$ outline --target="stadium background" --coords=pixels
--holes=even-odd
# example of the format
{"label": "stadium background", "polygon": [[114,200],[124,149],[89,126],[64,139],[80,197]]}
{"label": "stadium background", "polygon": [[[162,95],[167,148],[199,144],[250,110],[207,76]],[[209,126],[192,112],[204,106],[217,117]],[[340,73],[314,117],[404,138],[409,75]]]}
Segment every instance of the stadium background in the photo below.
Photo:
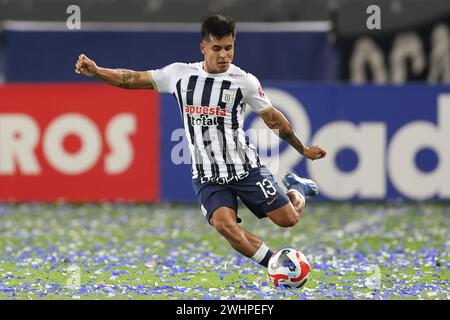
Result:
{"label": "stadium background", "polygon": [[[315,179],[321,192],[312,206],[320,219],[327,219],[319,212],[358,213],[358,219],[365,220],[385,215],[394,204],[397,210],[411,210],[416,215],[424,210],[430,214],[432,226],[441,226],[435,242],[427,243],[434,253],[423,258],[433,266],[438,259],[448,260],[448,204],[450,190],[450,2],[443,0],[425,0],[360,1],[356,0],[212,1],[199,0],[83,1],[0,1],[0,198],[4,220],[17,208],[29,212],[50,211],[65,203],[79,203],[119,206],[124,202],[150,204],[150,208],[178,213],[185,206],[196,212],[195,200],[190,181],[190,165],[175,99],[171,96],[142,91],[128,91],[112,87],[74,73],[74,64],[79,54],[84,53],[104,67],[144,70],[162,67],[175,61],[192,62],[203,60],[198,48],[201,17],[215,13],[234,16],[238,23],[235,64],[257,76],[274,104],[289,118],[305,144],[319,144],[328,150],[327,160],[307,163],[284,143],[258,147],[280,151],[277,178],[292,170]],[[366,23],[371,15],[366,9],[375,3],[381,10],[381,29],[369,30]],[[65,10],[71,5],[78,5],[81,10],[81,29],[69,30],[67,22],[72,13]],[[259,128],[261,121],[248,113],[246,128]],[[22,246],[4,237],[4,255],[8,246]],[[405,224],[410,217],[399,214],[395,218]],[[358,230],[375,226],[379,221],[358,226]],[[2,282],[3,293],[16,292]],[[431,199],[436,207],[422,209]],[[324,295],[307,295],[303,298],[328,297]],[[126,217],[129,207],[120,208]],[[348,227],[353,216],[343,224]],[[441,297],[448,297],[448,287]],[[414,297],[418,290],[405,296]]]}

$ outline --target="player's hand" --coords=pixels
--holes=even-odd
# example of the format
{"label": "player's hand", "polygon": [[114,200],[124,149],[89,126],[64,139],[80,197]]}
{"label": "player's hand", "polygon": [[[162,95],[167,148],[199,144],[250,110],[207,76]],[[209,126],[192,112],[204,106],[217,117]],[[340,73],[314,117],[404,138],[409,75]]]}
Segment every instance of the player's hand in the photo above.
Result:
{"label": "player's hand", "polygon": [[95,76],[97,72],[97,68],[98,68],[95,62],[87,57],[86,55],[82,54],[80,54],[76,63],[75,68],[75,73],[80,74],[91,77]]}
{"label": "player's hand", "polygon": [[314,160],[320,159],[325,157],[326,155],[326,151],[320,147],[318,146],[312,146],[310,147],[305,147],[303,156],[309,159]]}

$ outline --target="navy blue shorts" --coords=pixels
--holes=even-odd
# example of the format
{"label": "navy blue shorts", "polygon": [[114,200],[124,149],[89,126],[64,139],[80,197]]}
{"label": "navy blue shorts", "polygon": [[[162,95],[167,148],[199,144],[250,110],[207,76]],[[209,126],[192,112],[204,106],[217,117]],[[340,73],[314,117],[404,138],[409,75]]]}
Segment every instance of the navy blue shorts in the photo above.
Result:
{"label": "navy blue shorts", "polygon": [[290,201],[286,193],[280,187],[268,169],[265,166],[254,168],[239,177],[228,180],[224,178],[215,179],[197,178],[192,180],[193,187],[202,211],[208,223],[215,210],[221,207],[228,207],[238,211],[238,204],[237,199],[239,197],[252,213],[260,219],[266,217],[266,213],[277,209],[285,205]]}

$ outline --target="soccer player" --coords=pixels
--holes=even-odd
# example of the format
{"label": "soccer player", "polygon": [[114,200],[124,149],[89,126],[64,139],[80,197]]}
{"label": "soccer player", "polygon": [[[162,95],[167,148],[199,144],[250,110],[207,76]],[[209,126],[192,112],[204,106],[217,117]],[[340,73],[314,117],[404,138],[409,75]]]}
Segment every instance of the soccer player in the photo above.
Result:
{"label": "soccer player", "polygon": [[236,251],[266,267],[270,258],[273,253],[262,240],[239,225],[240,219],[237,214],[239,197],[252,213],[259,218],[267,217],[280,227],[293,227],[298,222],[305,204],[305,196],[317,196],[317,186],[312,180],[301,178],[292,173],[285,176],[283,182],[288,191],[286,195],[267,168],[261,164],[255,147],[245,139],[243,128],[243,114],[247,105],[262,118],[268,127],[305,157],[314,160],[324,158],[327,152],[319,146],[304,146],[282,113],[275,108],[263,91],[257,78],[232,64],[235,45],[235,24],[233,19],[217,15],[206,17],[202,24],[200,49],[204,57],[204,61],[195,63],[173,63],[161,69],[144,71],[101,68],[84,54],[80,55],[76,64],[76,73],[101,79],[114,86],[129,89],[151,89],[161,93],[172,93],[177,100],[189,143],[192,162],[192,183],[202,211],[206,219],[230,244]]}

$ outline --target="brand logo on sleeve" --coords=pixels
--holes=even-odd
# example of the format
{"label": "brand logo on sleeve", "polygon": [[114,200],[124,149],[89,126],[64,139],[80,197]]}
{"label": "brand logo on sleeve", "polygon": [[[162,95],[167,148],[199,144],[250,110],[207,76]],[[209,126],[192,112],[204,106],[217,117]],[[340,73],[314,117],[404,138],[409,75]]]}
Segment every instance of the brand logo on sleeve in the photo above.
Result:
{"label": "brand logo on sleeve", "polygon": [[258,93],[261,98],[264,98],[265,96],[265,95],[261,87],[258,88]]}

